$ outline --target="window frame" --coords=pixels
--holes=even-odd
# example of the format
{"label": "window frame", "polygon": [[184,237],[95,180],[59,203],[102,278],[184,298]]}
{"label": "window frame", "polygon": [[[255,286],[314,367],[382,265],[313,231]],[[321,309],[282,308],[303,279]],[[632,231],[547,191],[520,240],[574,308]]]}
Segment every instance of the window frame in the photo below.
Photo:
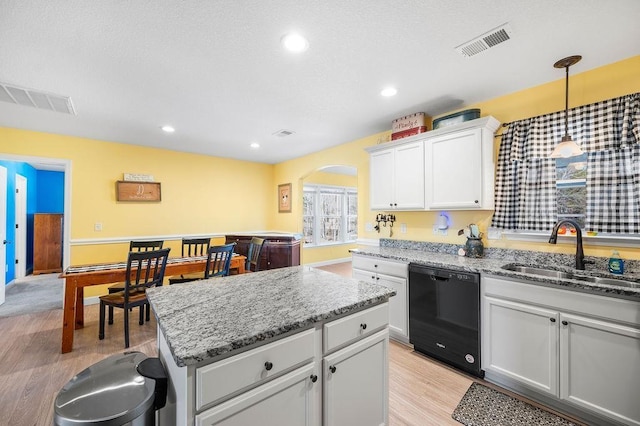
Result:
{"label": "window frame", "polygon": [[[308,193],[313,193],[312,215],[307,215],[303,209],[302,218],[302,230],[305,247],[324,247],[329,246],[355,243],[357,239],[357,222],[358,218],[357,211],[354,215],[349,214],[348,208],[349,194],[356,195],[356,211],[357,209],[358,191],[357,187],[319,184],[303,184],[303,199]],[[321,234],[322,222],[322,218],[331,216],[322,216],[320,210],[320,204],[319,200],[324,190],[328,194],[332,193],[340,196],[341,201],[340,230],[337,241],[319,242]],[[312,232],[314,243],[306,243],[305,226],[305,219],[312,216]],[[348,227],[350,218],[355,218],[356,222],[356,233],[355,238],[349,239]]]}

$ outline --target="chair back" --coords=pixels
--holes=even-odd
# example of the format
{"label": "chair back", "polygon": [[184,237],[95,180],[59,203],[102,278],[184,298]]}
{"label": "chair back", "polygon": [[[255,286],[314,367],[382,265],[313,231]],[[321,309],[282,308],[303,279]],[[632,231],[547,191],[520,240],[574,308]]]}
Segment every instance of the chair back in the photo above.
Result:
{"label": "chair back", "polygon": [[162,249],[163,245],[163,240],[159,240],[155,241],[130,241],[129,252],[144,252],[158,250]]}
{"label": "chair back", "polygon": [[247,271],[251,271],[256,272],[259,270],[260,257],[262,249],[265,243],[265,239],[260,238],[256,237],[252,237],[249,247],[247,257],[245,268]]}
{"label": "chair back", "polygon": [[208,249],[208,254],[205,272],[205,279],[218,276],[228,276],[229,274],[231,260],[236,243],[231,243],[225,245],[213,246]]}
{"label": "chair back", "polygon": [[210,246],[210,238],[190,238],[192,239],[182,238],[182,257],[186,257],[205,256]]}
{"label": "chair back", "polygon": [[125,304],[127,303],[130,294],[138,292],[143,292],[148,288],[156,286],[162,286],[164,277],[165,269],[170,250],[170,248],[157,250],[137,252],[133,251],[129,253],[128,257],[124,293]]}

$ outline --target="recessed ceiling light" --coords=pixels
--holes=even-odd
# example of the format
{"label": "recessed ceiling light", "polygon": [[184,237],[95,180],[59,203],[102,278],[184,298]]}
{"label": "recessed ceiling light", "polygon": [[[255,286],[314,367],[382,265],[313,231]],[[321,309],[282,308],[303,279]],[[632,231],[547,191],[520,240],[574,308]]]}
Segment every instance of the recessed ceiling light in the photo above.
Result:
{"label": "recessed ceiling light", "polygon": [[161,128],[164,132],[171,133],[175,132],[175,128],[169,125],[164,125],[166,126],[162,126]]}
{"label": "recessed ceiling light", "polygon": [[289,33],[282,37],[281,42],[284,47],[288,50],[295,53],[299,53],[307,50],[309,46],[308,41],[304,37],[299,34],[295,33]]}
{"label": "recessed ceiling light", "polygon": [[254,142],[250,144],[250,147],[253,149],[257,149],[261,146],[258,143]]}
{"label": "recessed ceiling light", "polygon": [[392,87],[388,87],[386,88],[385,88],[380,92],[381,96],[388,97],[389,97],[393,96],[397,94],[397,89],[396,89]]}

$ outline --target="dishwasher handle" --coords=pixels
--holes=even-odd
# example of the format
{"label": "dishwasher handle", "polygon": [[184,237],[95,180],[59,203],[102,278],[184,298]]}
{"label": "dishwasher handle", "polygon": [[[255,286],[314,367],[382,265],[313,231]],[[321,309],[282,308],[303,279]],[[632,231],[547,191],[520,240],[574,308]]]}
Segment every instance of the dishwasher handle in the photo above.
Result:
{"label": "dishwasher handle", "polygon": [[453,280],[474,283],[479,283],[480,279],[480,275],[476,273],[471,273],[463,271],[459,271],[434,267],[431,267],[420,264],[409,263],[409,270],[410,276],[416,274],[429,276],[432,281],[444,281]]}

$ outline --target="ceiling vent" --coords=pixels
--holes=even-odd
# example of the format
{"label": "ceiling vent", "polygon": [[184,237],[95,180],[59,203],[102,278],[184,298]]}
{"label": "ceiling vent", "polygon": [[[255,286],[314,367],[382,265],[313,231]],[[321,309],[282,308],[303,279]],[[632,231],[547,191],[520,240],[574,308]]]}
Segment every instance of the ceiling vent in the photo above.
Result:
{"label": "ceiling vent", "polygon": [[501,43],[511,39],[512,31],[509,24],[506,23],[498,27],[455,48],[460,54],[466,57],[470,57],[489,49]]}
{"label": "ceiling vent", "polygon": [[274,135],[272,136],[283,137],[289,136],[295,133],[296,132],[284,129],[282,129],[278,131],[272,134]]}
{"label": "ceiling vent", "polygon": [[31,107],[73,115],[76,115],[72,102],[70,97],[48,93],[32,89],[28,89],[0,82],[0,101]]}

